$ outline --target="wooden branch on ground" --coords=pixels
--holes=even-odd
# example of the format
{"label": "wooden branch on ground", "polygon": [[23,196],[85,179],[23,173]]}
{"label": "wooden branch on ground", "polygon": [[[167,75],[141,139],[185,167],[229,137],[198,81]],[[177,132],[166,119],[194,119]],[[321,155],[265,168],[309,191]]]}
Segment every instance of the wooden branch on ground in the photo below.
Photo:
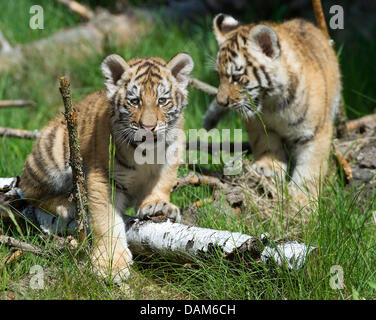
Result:
{"label": "wooden branch on ground", "polygon": [[61,93],[65,109],[64,115],[66,119],[69,139],[70,159],[70,165],[72,169],[73,183],[73,194],[76,206],[76,220],[78,237],[81,244],[85,240],[88,228],[88,203],[85,178],[83,172],[82,158],[80,153],[80,149],[78,137],[76,111],[72,105],[72,99],[70,89],[70,85],[68,81],[64,76],[59,79],[60,85],[60,93]]}
{"label": "wooden branch on ground", "polygon": [[42,255],[44,252],[40,247],[21,241],[9,236],[4,235],[0,235],[0,244],[6,245],[6,246],[19,249],[26,252],[31,252],[38,255]]}
{"label": "wooden branch on ground", "polygon": [[38,130],[30,131],[31,130],[16,129],[4,127],[0,127],[0,136],[6,137],[10,137],[24,139],[35,139],[39,137],[40,136],[40,132]]}
{"label": "wooden branch on ground", "polygon": [[34,101],[28,100],[23,100],[19,99],[21,100],[0,100],[0,108],[17,107],[30,106],[34,106],[36,105]]}
{"label": "wooden branch on ground", "polygon": [[348,131],[354,131],[358,129],[363,126],[373,123],[376,125],[376,113],[368,115],[367,115],[357,119],[347,121],[346,126]]}
{"label": "wooden branch on ground", "polygon": [[174,187],[173,190],[174,191],[178,190],[188,185],[199,186],[207,185],[222,189],[227,188],[227,184],[223,183],[220,179],[216,177],[203,175],[190,172],[189,174],[183,177],[178,177],[177,182]]}
{"label": "wooden branch on ground", "polygon": [[[200,151],[204,151],[210,154],[214,155],[221,151],[228,151],[233,154],[235,150],[240,150],[240,152],[246,151],[247,153],[251,153],[251,148],[249,142],[226,142],[226,141],[219,143],[212,142],[192,141],[187,141],[186,144],[186,150],[191,151],[195,150]],[[226,149],[223,148],[223,146],[226,146]]]}
{"label": "wooden branch on ground", "polygon": [[71,0],[59,0],[57,1],[65,5],[72,11],[76,13],[80,16],[86,20],[89,20],[93,18],[95,13],[83,5],[75,1]]}
{"label": "wooden branch on ground", "polygon": [[[264,236],[256,237],[234,232],[195,227],[172,222],[165,217],[151,220],[141,220],[128,216],[123,216],[124,225],[127,241],[133,254],[138,255],[156,253],[166,256],[175,261],[194,261],[197,257],[221,254],[223,258],[232,260],[243,259],[247,261],[255,261],[263,263],[275,262],[279,265],[294,269],[302,268],[316,248],[293,241],[287,241],[283,243],[271,241]],[[41,248],[5,235],[0,235],[0,243],[10,247],[37,254],[51,254],[51,250],[45,250]],[[64,246],[56,245],[63,248],[69,244],[76,248],[76,243],[71,240],[58,238],[58,243],[62,242]],[[64,225],[60,224],[61,229],[57,230],[54,226],[44,225],[51,233],[58,232],[66,232]],[[0,185],[0,189],[5,187],[12,179],[0,179],[4,185]],[[33,208],[41,214],[48,215],[37,208]],[[48,219],[41,219],[47,222]]]}
{"label": "wooden branch on ground", "polygon": [[157,223],[149,220],[139,220],[125,215],[125,223],[128,227],[126,233],[128,243],[132,253],[142,255],[158,252],[159,253],[173,255],[174,260],[187,262],[194,260],[194,257],[219,253],[224,259],[235,260],[255,261],[265,263],[274,261],[281,266],[286,266],[291,269],[300,269],[307,261],[310,255],[316,248],[307,246],[294,241],[290,241],[278,244],[268,240],[263,234],[261,237],[255,237],[235,232],[226,231],[203,228],[174,223],[169,220]]}
{"label": "wooden branch on ground", "polygon": [[41,57],[40,63],[46,62],[44,66],[46,73],[56,73],[57,70],[63,69],[64,62],[59,64],[60,58],[56,58],[63,56],[64,59],[84,62],[86,59],[94,54],[103,54],[104,50],[107,45],[125,46],[130,43],[135,41],[135,34],[139,37],[151,32],[152,20],[146,11],[138,11],[137,13],[127,12],[120,14],[111,14],[106,9],[98,10],[88,22],[80,24],[74,27],[60,30],[50,36],[25,44],[16,45],[5,52],[0,51],[0,74],[22,72],[25,70],[24,66],[29,64],[31,59],[36,59],[36,57]]}

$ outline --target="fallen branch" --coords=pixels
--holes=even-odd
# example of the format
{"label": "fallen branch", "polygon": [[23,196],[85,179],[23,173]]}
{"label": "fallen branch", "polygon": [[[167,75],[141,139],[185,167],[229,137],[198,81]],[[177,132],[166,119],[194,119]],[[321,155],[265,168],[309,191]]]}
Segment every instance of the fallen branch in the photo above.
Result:
{"label": "fallen branch", "polygon": [[0,100],[0,108],[16,107],[29,106],[34,106],[36,105],[34,101],[28,100]]}
{"label": "fallen branch", "polygon": [[[68,60],[83,61],[95,53],[103,54],[104,48],[108,45],[126,46],[130,42],[134,43],[136,34],[140,37],[151,31],[151,19],[145,12],[113,14],[104,9],[95,13],[88,22],[80,24],[72,28],[66,28],[58,31],[50,36],[25,44],[15,46],[5,51],[0,51],[0,73],[12,73],[24,71],[24,66],[29,64],[31,59],[35,59],[40,56],[45,62],[45,72],[56,73],[57,69],[63,69],[63,65],[59,65],[60,58],[55,58],[58,56]],[[74,8],[78,13],[77,5]],[[80,13],[85,16],[84,10]],[[75,2],[69,1],[70,5]]]}
{"label": "fallen branch", "polygon": [[65,5],[72,11],[76,13],[80,16],[86,20],[89,20],[93,18],[95,16],[94,15],[93,11],[92,11],[83,5],[75,1],[69,0],[59,0],[57,1]]}
{"label": "fallen branch", "polygon": [[151,221],[137,220],[126,216],[125,220],[128,227],[126,234],[128,243],[132,252],[139,255],[148,254],[155,252],[164,253],[174,253],[174,258],[183,261],[193,261],[195,256],[199,256],[217,253],[221,254],[223,258],[234,260],[237,259],[252,260],[267,263],[273,261],[277,263],[281,266],[286,266],[292,269],[299,269],[304,265],[308,256],[316,248],[307,246],[294,241],[290,241],[278,244],[269,241],[264,235],[260,237],[255,237],[235,232],[210,229],[184,225],[168,221],[157,223]]}
{"label": "fallen branch", "polygon": [[21,241],[9,236],[4,235],[0,235],[0,244],[3,244],[9,247],[16,248],[26,252],[31,252],[38,255],[42,255],[44,252],[42,249],[37,246]]}
{"label": "fallen branch", "polygon": [[222,189],[227,188],[227,184],[223,183],[219,178],[211,176],[207,176],[190,172],[189,174],[183,177],[179,177],[173,189],[175,191],[180,189],[188,185],[200,186],[207,185]]}
{"label": "fallen branch", "polygon": [[[133,254],[138,255],[154,253],[158,253],[177,261],[192,261],[198,256],[206,256],[220,253],[224,259],[235,259],[240,258],[249,261],[256,261],[264,263],[274,261],[283,266],[294,269],[303,267],[311,253],[315,251],[314,247],[308,246],[292,241],[288,241],[283,243],[270,241],[264,236],[256,237],[234,232],[195,227],[172,222],[165,217],[151,220],[140,220],[124,215],[123,219],[127,240]],[[54,224],[48,224],[50,215],[37,208],[33,208],[36,220],[44,224],[42,229],[50,233],[64,233],[74,230],[74,225]],[[36,246],[2,235],[0,238],[0,242],[8,246],[37,254],[50,254],[50,250],[43,250]],[[74,242],[63,240],[58,236],[58,241],[76,246]],[[0,179],[7,184],[15,179]],[[1,184],[0,188],[6,189]]]}
{"label": "fallen branch", "polygon": [[35,139],[39,137],[40,136],[40,132],[38,130],[30,131],[31,130],[16,129],[4,127],[0,127],[0,136],[7,137],[19,138],[24,139]]}
{"label": "fallen branch", "polygon": [[346,126],[348,131],[353,131],[358,129],[371,123],[376,124],[376,113],[369,115],[353,120],[347,121]]}
{"label": "fallen branch", "polygon": [[70,161],[70,167],[72,168],[73,186],[73,195],[76,208],[76,214],[75,221],[76,219],[78,237],[81,244],[83,243],[86,237],[88,226],[88,203],[85,178],[83,171],[82,157],[81,157],[78,137],[76,111],[72,105],[72,99],[70,89],[70,85],[68,81],[64,76],[59,79],[60,85],[60,93],[61,93],[65,109],[64,115],[66,119],[69,139]]}
{"label": "fallen branch", "polygon": [[206,152],[209,154],[215,155],[219,152],[224,151],[232,153],[236,152],[234,151],[241,152],[246,151],[247,153],[251,153],[251,148],[249,142],[228,142],[224,141],[220,143],[212,142],[191,141],[187,141],[186,144],[186,150],[190,151],[197,150],[201,152]]}

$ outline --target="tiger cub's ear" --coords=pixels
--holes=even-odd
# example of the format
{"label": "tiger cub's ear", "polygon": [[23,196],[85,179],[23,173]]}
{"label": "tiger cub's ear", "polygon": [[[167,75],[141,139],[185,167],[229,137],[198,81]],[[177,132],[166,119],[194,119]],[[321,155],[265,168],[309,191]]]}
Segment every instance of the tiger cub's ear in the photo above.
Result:
{"label": "tiger cub's ear", "polygon": [[252,28],[250,32],[248,37],[249,41],[249,45],[248,50],[251,52],[259,52],[271,59],[275,59],[280,56],[280,46],[277,34],[271,27],[264,25],[260,24]]}
{"label": "tiger cub's ear", "polygon": [[191,56],[185,53],[180,53],[174,57],[168,62],[167,66],[170,70],[173,76],[176,80],[178,85],[183,89],[185,89],[188,84],[189,79],[189,75],[193,69],[194,65],[193,58],[192,60]]}
{"label": "tiger cub's ear", "polygon": [[105,85],[106,85],[108,92],[108,97],[110,97],[115,93],[117,81],[121,78],[125,71],[129,68],[127,63],[123,58],[116,54],[112,54],[105,58],[101,65],[101,70],[106,79]]}
{"label": "tiger cub's ear", "polygon": [[226,34],[231,31],[235,29],[240,25],[239,21],[238,21],[231,16],[223,14],[218,14],[213,20],[213,28],[215,36],[220,46],[220,44],[221,44],[227,39]]}

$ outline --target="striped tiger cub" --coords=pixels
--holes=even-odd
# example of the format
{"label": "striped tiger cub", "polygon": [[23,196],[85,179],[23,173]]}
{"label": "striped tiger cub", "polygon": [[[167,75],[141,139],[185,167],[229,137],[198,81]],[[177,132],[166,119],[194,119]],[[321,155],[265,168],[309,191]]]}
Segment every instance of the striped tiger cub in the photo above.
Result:
{"label": "striped tiger cub", "polygon": [[324,32],[305,20],[296,19],[277,24],[266,22],[255,24],[242,25],[231,16],[220,14],[213,19],[214,34],[219,45],[216,67],[220,81],[218,94],[205,115],[204,124],[208,130],[215,125],[224,109],[237,111],[242,115],[254,156],[254,169],[267,177],[277,174],[281,177],[285,176],[289,162],[293,165],[292,177],[289,186],[298,201],[307,203],[307,195],[302,194],[305,186],[311,193],[317,189],[319,179],[326,173],[331,141],[333,121],[339,107],[341,95],[340,71],[335,52]]}
{"label": "striped tiger cub", "polygon": [[[183,109],[187,102],[187,87],[190,73],[193,68],[193,60],[188,54],[180,53],[167,63],[160,58],[137,58],[126,61],[118,55],[109,55],[101,65],[107,90],[92,93],[77,104],[78,133],[87,186],[90,216],[90,227],[93,234],[94,246],[92,257],[95,270],[105,277],[109,275],[117,281],[127,278],[132,258],[125,239],[125,226],[121,216],[126,208],[135,207],[140,218],[163,214],[178,222],[180,218],[180,209],[169,201],[171,190],[175,182],[181,153],[184,147],[183,138],[178,133],[183,127]],[[20,187],[26,197],[39,207],[55,215],[67,224],[74,219],[75,206],[69,199],[72,189],[72,172],[69,163],[68,135],[64,119],[60,117],[51,122],[44,128],[31,153],[26,160]],[[175,160],[156,163],[140,163],[136,158],[137,147],[143,142],[144,133],[151,136],[151,149],[164,140],[166,155],[175,142]],[[109,150],[111,143],[116,150]]]}

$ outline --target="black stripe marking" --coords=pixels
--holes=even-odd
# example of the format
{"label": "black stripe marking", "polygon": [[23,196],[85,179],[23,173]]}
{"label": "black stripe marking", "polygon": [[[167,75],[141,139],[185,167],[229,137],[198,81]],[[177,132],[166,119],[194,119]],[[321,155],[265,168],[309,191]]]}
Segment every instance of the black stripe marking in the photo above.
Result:
{"label": "black stripe marking", "polygon": [[40,185],[41,180],[38,176],[34,171],[31,166],[30,167],[29,161],[26,161],[24,168],[24,174],[25,174],[30,177],[33,181],[35,181],[37,185]]}
{"label": "black stripe marking", "polygon": [[309,142],[310,141],[315,137],[316,133],[316,131],[314,134],[296,139],[293,142],[294,144],[302,146],[303,145]]}
{"label": "black stripe marking", "polygon": [[160,80],[162,80],[162,78],[158,73],[150,72],[150,76],[158,78]]}
{"label": "black stripe marking", "polygon": [[258,74],[257,69],[258,68],[254,67],[252,68],[253,72],[253,73],[256,79],[260,86],[261,88],[262,86],[262,84],[260,78]]}
{"label": "black stripe marking", "polygon": [[141,59],[131,64],[130,67],[133,67],[141,63],[143,61]]}
{"label": "black stripe marking", "polygon": [[238,56],[237,52],[236,52],[230,48],[227,48],[227,50],[231,55],[234,59],[235,58]]}
{"label": "black stripe marking", "polygon": [[269,88],[270,87],[272,87],[272,83],[271,79],[269,75],[266,71],[264,66],[260,66],[260,68],[262,71],[264,75],[267,80]]}
{"label": "black stripe marking", "polygon": [[150,66],[146,71],[141,74],[137,75],[135,79],[136,82],[138,80],[149,73],[150,69]]}

